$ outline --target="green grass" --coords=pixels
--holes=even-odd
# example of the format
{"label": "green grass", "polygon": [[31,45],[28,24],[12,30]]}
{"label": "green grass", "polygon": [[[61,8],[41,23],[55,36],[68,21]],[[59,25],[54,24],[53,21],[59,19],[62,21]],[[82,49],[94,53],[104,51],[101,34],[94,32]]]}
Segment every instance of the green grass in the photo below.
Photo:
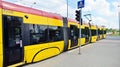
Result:
{"label": "green grass", "polygon": [[120,36],[119,33],[119,32],[114,33],[116,34],[111,34],[114,36]]}

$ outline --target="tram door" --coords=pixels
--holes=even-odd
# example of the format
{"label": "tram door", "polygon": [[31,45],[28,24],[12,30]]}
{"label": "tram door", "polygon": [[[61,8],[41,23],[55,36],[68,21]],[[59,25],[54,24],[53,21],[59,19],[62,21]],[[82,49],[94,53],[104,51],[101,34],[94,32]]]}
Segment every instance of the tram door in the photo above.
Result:
{"label": "tram door", "polygon": [[4,60],[4,65],[7,66],[13,64],[18,63],[22,61],[23,61],[23,52],[22,37],[21,27],[22,25],[22,18],[18,17],[10,16],[3,15],[3,36],[4,50],[4,58],[3,56]]}
{"label": "tram door", "polygon": [[70,33],[71,45],[70,47],[73,47],[78,45],[79,32],[78,28],[76,28],[78,27],[74,25],[70,25]]}
{"label": "tram door", "polygon": [[90,32],[88,27],[85,27],[85,33],[86,43],[89,43]]}

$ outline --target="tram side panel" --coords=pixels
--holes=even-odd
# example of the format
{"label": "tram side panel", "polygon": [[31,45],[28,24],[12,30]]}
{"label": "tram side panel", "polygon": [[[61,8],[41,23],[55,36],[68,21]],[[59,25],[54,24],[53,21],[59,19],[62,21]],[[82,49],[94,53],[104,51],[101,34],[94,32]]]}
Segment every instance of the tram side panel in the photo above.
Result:
{"label": "tram side panel", "polygon": [[[12,7],[17,8],[15,9],[11,8],[7,6],[5,6],[5,12],[3,13],[5,22],[3,22],[7,24],[4,24],[6,28],[4,28],[4,33],[7,32],[9,32],[5,34],[4,41],[5,41],[4,45],[7,46],[3,48],[7,50],[3,52],[5,53],[4,58],[4,64],[2,63],[3,61],[3,57],[0,56],[0,61],[0,65],[2,64],[6,66],[17,67],[15,66],[21,65],[17,63],[23,62],[22,64],[24,64],[25,61],[27,63],[36,62],[41,60],[46,59],[59,54],[63,51],[64,46],[63,33],[63,27],[62,18],[60,19],[55,19],[58,17],[54,14],[51,14],[46,12],[40,11],[39,12],[40,15],[36,14],[38,13],[38,9],[37,11],[30,8],[19,6],[10,3],[6,3],[6,2],[4,3]],[[3,41],[1,37],[0,39],[0,51],[2,50],[1,42]],[[33,13],[28,13],[28,11],[33,11]],[[0,26],[0,30],[1,32],[2,30],[2,26]],[[2,33],[0,32],[0,36],[2,37]],[[2,52],[0,52],[0,53],[1,56]],[[22,9],[22,11],[20,10],[18,9]],[[7,9],[8,7],[9,9],[9,10]],[[46,15],[50,14],[49,15],[49,16]],[[2,25],[1,22],[0,25]],[[9,13],[6,13],[7,12]],[[54,17],[56,18],[53,18]]]}
{"label": "tram side panel", "polygon": [[[27,19],[30,21],[23,21],[25,22],[29,22],[33,24],[29,24],[29,28],[33,27],[34,28],[33,26],[36,25],[34,26],[40,29],[38,30],[42,30],[41,33],[41,35],[37,35],[37,32],[36,35],[32,34],[32,32],[31,32],[30,39],[30,44],[25,46],[25,60],[27,63],[36,62],[50,57],[60,54],[63,50],[64,44],[62,30],[62,25],[63,25],[61,20],[58,20],[50,18],[43,17],[37,16],[32,16],[30,17],[31,19]],[[37,38],[34,39],[32,38],[31,37],[33,37],[36,36],[37,37],[38,36],[40,40],[38,41]],[[32,19],[33,19],[36,21],[30,20]],[[44,25],[43,23],[44,21]],[[30,34],[29,32],[28,34]],[[39,19],[36,19],[37,18]],[[37,23],[34,23],[35,22]],[[56,23],[58,24],[55,24]],[[35,41],[37,42],[34,42]],[[40,41],[40,44],[39,42]]]}

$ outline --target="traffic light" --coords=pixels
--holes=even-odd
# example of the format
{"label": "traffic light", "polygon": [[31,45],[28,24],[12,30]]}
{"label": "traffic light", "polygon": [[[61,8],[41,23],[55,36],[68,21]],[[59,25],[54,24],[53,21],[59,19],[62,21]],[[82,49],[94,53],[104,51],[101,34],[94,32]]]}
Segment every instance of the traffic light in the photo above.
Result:
{"label": "traffic light", "polygon": [[76,12],[75,16],[77,17],[75,19],[80,22],[80,10],[76,10],[75,12]]}

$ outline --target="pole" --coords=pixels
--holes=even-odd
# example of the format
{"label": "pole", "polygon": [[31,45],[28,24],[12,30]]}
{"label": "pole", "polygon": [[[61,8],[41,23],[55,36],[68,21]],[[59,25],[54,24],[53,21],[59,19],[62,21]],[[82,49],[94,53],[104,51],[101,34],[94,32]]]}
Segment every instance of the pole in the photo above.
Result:
{"label": "pole", "polygon": [[67,1],[67,19],[68,17],[68,0]]}
{"label": "pole", "polygon": [[79,21],[80,27],[79,31],[80,33],[79,32],[80,39],[80,43],[79,50],[79,54],[81,54],[81,44],[82,46],[81,41],[81,24],[82,20],[81,22],[82,11],[82,7],[79,11],[80,12],[80,16],[79,20],[81,20]]}
{"label": "pole", "polygon": [[[120,10],[118,10],[118,14],[119,24],[119,36],[120,34]],[[118,8],[120,8],[120,5],[118,5]]]}
{"label": "pole", "polygon": [[120,34],[120,10],[119,13],[119,18],[118,16],[119,22],[119,36]]}

